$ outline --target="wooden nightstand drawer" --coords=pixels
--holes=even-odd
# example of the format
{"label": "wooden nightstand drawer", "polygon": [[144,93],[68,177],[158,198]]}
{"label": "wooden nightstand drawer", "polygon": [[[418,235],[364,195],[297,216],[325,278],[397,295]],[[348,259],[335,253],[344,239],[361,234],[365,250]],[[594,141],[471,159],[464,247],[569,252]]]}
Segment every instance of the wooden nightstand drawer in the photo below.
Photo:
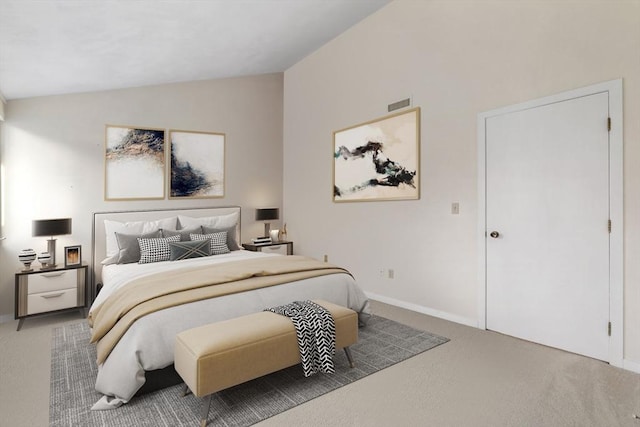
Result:
{"label": "wooden nightstand drawer", "polygon": [[87,285],[87,265],[82,265],[78,267],[59,267],[48,270],[32,271],[20,271],[15,274],[15,319],[19,319],[17,330],[19,331],[25,318],[36,315],[42,315],[46,313],[78,309],[84,315],[86,305]]}
{"label": "wooden nightstand drawer", "polygon": [[264,253],[269,253],[283,255],[287,255],[288,250],[288,246],[285,244],[278,244],[280,245],[275,245],[260,247],[260,251]]}
{"label": "wooden nightstand drawer", "polygon": [[30,275],[28,282],[28,293],[32,294],[73,288],[77,288],[78,278],[78,272],[81,271],[77,269],[75,270],[68,270],[45,272]]}
{"label": "wooden nightstand drawer", "polygon": [[54,311],[78,306],[77,294],[77,290],[75,287],[71,289],[56,290],[48,292],[43,292],[35,294],[31,294],[28,296],[27,315],[46,312]]}

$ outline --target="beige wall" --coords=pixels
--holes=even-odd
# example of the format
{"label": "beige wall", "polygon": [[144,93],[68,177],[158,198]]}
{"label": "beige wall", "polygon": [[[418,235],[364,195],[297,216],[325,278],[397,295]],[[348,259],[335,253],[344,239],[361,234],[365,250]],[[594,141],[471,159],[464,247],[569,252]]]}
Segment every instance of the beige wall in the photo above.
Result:
{"label": "beige wall", "polygon": [[[477,150],[476,119],[480,112],[617,78],[624,78],[625,226],[625,361],[631,369],[640,370],[640,250],[640,1],[418,1],[396,0],[285,72],[284,123],[284,208],[289,233],[298,251],[319,258],[328,253],[330,261],[349,267],[365,290],[386,300],[475,326],[477,320]],[[422,108],[421,197],[419,201],[376,202],[332,204],[332,131],[385,115],[387,104],[409,96]],[[380,278],[379,269],[395,269],[395,279]],[[460,215],[450,215],[451,202],[460,202]]]}
{"label": "beige wall", "polygon": [[[258,206],[271,205],[280,206],[282,201],[282,119],[283,75],[279,73],[258,76],[186,83],[73,95],[55,96],[9,101],[6,107],[6,120],[1,127],[4,204],[2,233],[8,238],[0,244],[0,319],[12,319],[14,303],[14,272],[21,267],[17,259],[17,252],[22,248],[46,249],[46,239],[31,237],[31,220],[39,218],[72,217],[74,234],[57,238],[57,258],[61,261],[63,246],[81,243],[84,262],[90,262],[92,212],[136,209],[239,205],[243,208],[242,233],[245,238],[262,233],[262,225],[254,222],[253,209]],[[226,133],[226,196],[220,199],[104,202],[104,143],[105,123],[158,128],[219,132]]]}

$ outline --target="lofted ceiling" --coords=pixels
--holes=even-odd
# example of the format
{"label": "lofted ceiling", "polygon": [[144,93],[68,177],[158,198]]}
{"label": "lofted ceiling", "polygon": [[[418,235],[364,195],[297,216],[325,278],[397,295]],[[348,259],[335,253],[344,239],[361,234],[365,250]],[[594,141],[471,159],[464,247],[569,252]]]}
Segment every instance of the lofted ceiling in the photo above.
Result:
{"label": "lofted ceiling", "polygon": [[390,0],[0,0],[0,93],[7,100],[29,97],[93,91],[276,72],[282,72],[375,11],[388,4]]}

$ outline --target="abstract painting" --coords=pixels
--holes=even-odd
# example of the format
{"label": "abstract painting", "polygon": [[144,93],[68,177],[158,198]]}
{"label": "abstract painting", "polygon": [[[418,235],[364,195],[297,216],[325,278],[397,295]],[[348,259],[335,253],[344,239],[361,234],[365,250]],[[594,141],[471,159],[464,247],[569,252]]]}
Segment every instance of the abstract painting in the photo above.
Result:
{"label": "abstract painting", "polygon": [[420,108],[415,108],[410,110],[381,118],[334,132],[333,136],[334,150],[334,181],[333,198],[334,202],[401,200],[419,199],[419,154],[420,132]]}
{"label": "abstract painting", "polygon": [[105,200],[165,199],[165,130],[107,125],[105,141]]}
{"label": "abstract painting", "polygon": [[224,168],[225,142],[225,134],[215,133],[169,130],[170,146],[170,198],[215,198],[224,197],[224,182],[225,172]]}

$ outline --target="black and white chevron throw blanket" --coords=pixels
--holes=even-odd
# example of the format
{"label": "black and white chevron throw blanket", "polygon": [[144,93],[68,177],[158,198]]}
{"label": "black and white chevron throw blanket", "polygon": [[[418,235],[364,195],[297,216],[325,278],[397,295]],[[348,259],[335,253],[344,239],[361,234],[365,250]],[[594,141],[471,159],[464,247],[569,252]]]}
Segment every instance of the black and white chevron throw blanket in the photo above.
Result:
{"label": "black and white chevron throw blanket", "polygon": [[330,312],[323,307],[311,301],[306,301],[297,301],[282,306],[270,308],[265,310],[291,318],[296,331],[304,375],[308,377],[318,372],[335,373],[333,358],[335,351],[336,332],[334,320]]}

